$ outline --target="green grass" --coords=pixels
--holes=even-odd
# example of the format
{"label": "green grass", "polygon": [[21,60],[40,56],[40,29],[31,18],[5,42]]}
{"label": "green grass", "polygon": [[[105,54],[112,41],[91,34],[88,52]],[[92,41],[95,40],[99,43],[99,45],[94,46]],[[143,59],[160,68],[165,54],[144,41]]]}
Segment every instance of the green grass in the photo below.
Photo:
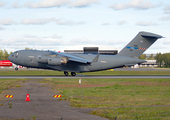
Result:
{"label": "green grass", "polygon": [[22,75],[20,76],[24,75],[22,76],[27,75],[27,76],[31,75],[29,76],[34,75],[36,76],[43,75],[41,76],[46,75],[65,75],[63,74],[65,73],[56,71],[44,70],[30,70],[32,71],[28,70],[23,70],[25,71],[20,70],[18,71],[0,71],[0,75],[3,76],[15,76]]}
{"label": "green grass", "polygon": [[170,71],[100,71],[96,72],[92,72],[82,73],[85,75],[170,75]]}
{"label": "green grass", "polygon": [[96,115],[100,115],[100,116],[108,118],[113,119],[117,116],[118,119],[124,119],[128,120],[126,119],[132,120],[130,119],[134,120],[132,119],[137,120],[137,119],[152,120],[168,120],[170,118],[169,114],[170,116],[170,107],[162,106],[158,107],[135,107],[119,108],[102,109],[95,110],[90,113]]}
{"label": "green grass", "polygon": [[[21,80],[24,80],[22,79],[0,79],[0,95],[4,89],[8,89],[12,87],[17,87],[21,85],[16,85],[17,82]],[[19,83],[18,82],[18,84],[19,84]]]}
{"label": "green grass", "polygon": [[[82,73],[78,73],[76,74],[87,75],[170,75],[170,71],[100,71],[96,72],[92,72]],[[9,76],[26,75],[30,76],[28,75],[32,76],[30,75],[41,76],[47,76],[45,75],[54,76],[59,75],[64,76],[64,73],[62,72],[57,71],[45,70],[21,70],[17,71],[0,71],[0,75],[3,76]],[[70,76],[70,73],[69,74]]]}
{"label": "green grass", "polygon": [[170,119],[170,79],[82,79],[82,83],[80,86],[78,83],[78,79],[45,79],[49,82],[55,84],[55,88],[62,94],[61,100],[67,100],[71,102],[70,104],[71,106],[87,108],[96,108],[90,113],[96,115],[113,119],[117,116],[118,118],[125,119]]}
{"label": "green grass", "polygon": [[[91,112],[91,114],[96,115],[103,117],[109,118],[111,120],[117,116],[118,119],[126,120],[137,119],[166,120],[170,119],[170,79],[86,79],[82,78],[82,83],[80,86],[78,82],[80,80],[76,78],[70,79],[66,79],[48,78],[38,82],[43,83],[52,83],[54,86],[50,88],[56,90],[63,96],[58,100],[66,100],[70,101],[70,105],[72,106],[86,108],[95,108]],[[0,79],[0,91],[9,87],[12,86],[16,87],[18,85],[18,81],[24,82],[23,79]]]}

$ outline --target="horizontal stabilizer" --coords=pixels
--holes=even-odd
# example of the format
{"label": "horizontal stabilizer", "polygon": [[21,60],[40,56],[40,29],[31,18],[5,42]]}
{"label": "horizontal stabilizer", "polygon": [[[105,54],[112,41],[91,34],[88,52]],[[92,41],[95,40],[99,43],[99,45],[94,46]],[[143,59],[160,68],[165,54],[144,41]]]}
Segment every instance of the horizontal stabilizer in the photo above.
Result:
{"label": "horizontal stabilizer", "polygon": [[143,37],[153,38],[157,38],[158,39],[163,37],[161,36],[157,35],[159,36],[155,35],[140,35]]}

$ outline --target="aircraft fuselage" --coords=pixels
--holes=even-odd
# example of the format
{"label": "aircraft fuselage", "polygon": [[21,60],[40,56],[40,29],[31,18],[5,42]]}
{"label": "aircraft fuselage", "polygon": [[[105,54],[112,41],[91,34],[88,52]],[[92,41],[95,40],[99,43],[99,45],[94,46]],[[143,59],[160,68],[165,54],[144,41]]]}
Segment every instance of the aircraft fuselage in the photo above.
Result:
{"label": "aircraft fuselage", "polygon": [[[76,72],[84,72],[97,71],[115,68],[131,65],[133,65],[144,62],[144,60],[142,60],[130,57],[114,55],[99,55],[99,57],[97,61],[90,64],[86,64],[75,62],[69,61],[68,60],[66,64],[64,63],[62,63],[58,65],[49,64],[49,58],[59,58],[64,59],[64,57],[59,55],[61,54],[59,52],[57,56],[52,54],[54,52],[50,51],[46,51],[30,50],[19,50],[21,51],[16,51],[16,52],[9,56],[9,60],[10,60],[14,63],[23,66],[33,68],[49,69],[61,71]],[[97,55],[89,54],[70,54],[73,55],[82,58],[88,59],[89,60],[93,60],[96,56]],[[40,62],[39,57],[41,57],[41,61]],[[70,53],[63,53],[65,54],[69,54]]]}

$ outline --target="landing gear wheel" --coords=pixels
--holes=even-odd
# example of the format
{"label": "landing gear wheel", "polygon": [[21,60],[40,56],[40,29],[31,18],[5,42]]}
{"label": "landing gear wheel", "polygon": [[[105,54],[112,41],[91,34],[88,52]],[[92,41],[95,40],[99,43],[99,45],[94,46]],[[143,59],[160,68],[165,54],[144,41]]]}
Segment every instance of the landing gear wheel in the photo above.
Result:
{"label": "landing gear wheel", "polygon": [[18,71],[18,67],[16,67],[15,70]]}
{"label": "landing gear wheel", "polygon": [[64,71],[66,72],[64,72],[65,76],[68,76],[68,72]]}
{"label": "landing gear wheel", "polygon": [[76,76],[76,73],[75,72],[71,72],[72,77],[73,76]]}

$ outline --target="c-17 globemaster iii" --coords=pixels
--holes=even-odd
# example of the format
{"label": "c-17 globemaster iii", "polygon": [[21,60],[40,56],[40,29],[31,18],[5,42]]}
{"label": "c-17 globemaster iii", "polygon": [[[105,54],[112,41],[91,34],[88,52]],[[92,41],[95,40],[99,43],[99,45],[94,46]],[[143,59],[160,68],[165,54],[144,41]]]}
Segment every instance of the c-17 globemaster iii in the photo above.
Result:
{"label": "c-17 globemaster iii", "polygon": [[33,68],[48,69],[60,71],[64,71],[64,75],[68,76],[68,72],[71,72],[71,75],[74,76],[78,73],[87,72],[98,71],[116,68],[127,66],[131,66],[137,64],[145,62],[144,60],[138,59],[138,57],[150,47],[157,39],[162,38],[162,36],[155,34],[147,32],[139,32],[135,38],[129,43],[116,55],[110,55],[90,54],[77,54],[65,53],[50,51],[29,50],[20,50],[15,52],[8,57],[9,60],[15,64],[27,67]]}

